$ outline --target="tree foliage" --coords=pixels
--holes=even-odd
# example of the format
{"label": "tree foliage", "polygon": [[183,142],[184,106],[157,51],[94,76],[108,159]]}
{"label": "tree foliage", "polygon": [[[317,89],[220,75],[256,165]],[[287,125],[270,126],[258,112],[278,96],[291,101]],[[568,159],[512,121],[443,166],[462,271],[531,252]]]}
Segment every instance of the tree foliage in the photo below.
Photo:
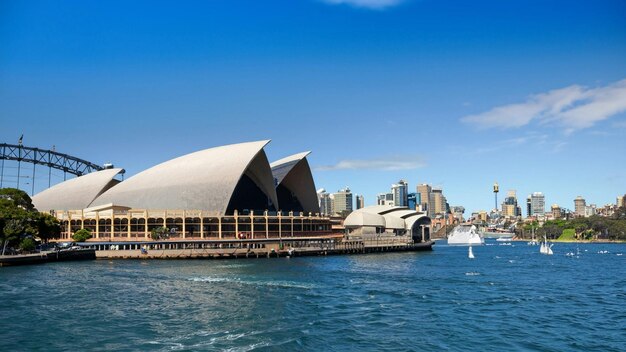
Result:
{"label": "tree foliage", "polygon": [[77,242],[84,242],[91,238],[92,238],[91,232],[89,230],[85,229],[81,229],[77,231],[72,235],[72,239]]}
{"label": "tree foliage", "polygon": [[59,237],[61,228],[57,219],[48,214],[39,213],[32,203],[32,201],[28,194],[18,189],[10,188],[0,189],[0,242],[2,254],[5,254],[7,248],[15,248],[20,246],[24,239],[29,238],[37,237],[45,242],[50,239]]}
{"label": "tree foliage", "polygon": [[[574,229],[576,239],[598,239],[621,240],[626,240],[626,207],[619,207],[612,217],[604,217],[596,215],[588,217],[579,217],[568,220],[560,220],[546,221],[540,229],[540,235],[543,236],[544,234],[549,238],[554,238],[560,236],[564,229]],[[523,228],[526,230],[526,226]]]}
{"label": "tree foliage", "polygon": [[163,240],[169,238],[169,229],[166,227],[156,227],[158,228],[154,228],[151,232],[151,238],[154,240]]}

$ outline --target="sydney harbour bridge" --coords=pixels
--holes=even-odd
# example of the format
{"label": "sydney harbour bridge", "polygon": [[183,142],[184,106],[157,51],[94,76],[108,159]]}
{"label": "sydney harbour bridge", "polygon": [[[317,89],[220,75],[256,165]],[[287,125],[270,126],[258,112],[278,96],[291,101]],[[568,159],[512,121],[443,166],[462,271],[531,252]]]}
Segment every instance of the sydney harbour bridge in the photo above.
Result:
{"label": "sydney harbour bridge", "polygon": [[23,146],[21,142],[14,144],[0,143],[0,188],[11,187],[21,189],[33,195],[36,189],[39,191],[43,189],[48,188],[61,179],[66,180],[69,176],[80,176],[114,166],[110,164],[98,165],[83,159],[55,151],[54,146],[51,150],[32,147]]}

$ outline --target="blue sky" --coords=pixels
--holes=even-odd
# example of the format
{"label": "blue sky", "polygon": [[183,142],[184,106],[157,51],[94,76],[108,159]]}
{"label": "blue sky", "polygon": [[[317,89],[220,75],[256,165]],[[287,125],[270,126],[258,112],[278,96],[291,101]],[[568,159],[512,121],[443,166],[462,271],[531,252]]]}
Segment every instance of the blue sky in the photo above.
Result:
{"label": "blue sky", "polygon": [[49,147],[99,163],[112,162],[126,169],[128,176],[175,156],[214,146],[252,140],[273,139],[266,150],[271,161],[308,149],[317,187],[333,191],[348,185],[355,193],[364,194],[367,205],[402,177],[414,189],[419,182],[441,186],[451,205],[463,205],[470,211],[493,208],[492,183],[498,181],[503,191],[515,188],[521,201],[534,190],[546,193],[546,202],[573,208],[573,199],[580,194],[592,203],[605,204],[626,192],[626,4],[622,1],[469,1],[420,0],[156,1],[1,1],[0,5],[0,141],[14,144],[23,132],[26,146]]}

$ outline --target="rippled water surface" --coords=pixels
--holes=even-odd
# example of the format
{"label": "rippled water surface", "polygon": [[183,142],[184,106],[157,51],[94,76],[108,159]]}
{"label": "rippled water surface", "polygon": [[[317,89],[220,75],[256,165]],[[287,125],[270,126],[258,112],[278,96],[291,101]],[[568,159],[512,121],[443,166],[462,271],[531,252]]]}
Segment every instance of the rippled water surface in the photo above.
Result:
{"label": "rippled water surface", "polygon": [[[36,266],[0,268],[0,351],[111,350],[175,351],[180,350],[271,350],[378,351],[382,350],[457,351],[622,351],[626,350],[626,254],[626,244],[555,244],[555,256],[539,255],[539,247],[518,243],[506,247],[489,241],[487,246],[474,248],[475,260],[467,259],[467,248],[437,244],[433,252],[276,259],[136,261],[129,260],[57,263]],[[565,256],[569,252],[576,254],[577,246],[581,255]]]}

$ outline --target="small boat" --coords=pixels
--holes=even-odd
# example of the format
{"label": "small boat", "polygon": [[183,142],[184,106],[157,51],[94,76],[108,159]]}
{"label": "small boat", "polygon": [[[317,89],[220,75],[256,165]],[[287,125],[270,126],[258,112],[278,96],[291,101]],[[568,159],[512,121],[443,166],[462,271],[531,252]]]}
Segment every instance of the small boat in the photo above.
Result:
{"label": "small boat", "polygon": [[472,246],[473,245],[484,245],[484,240],[483,236],[479,233],[474,225],[459,225],[451,233],[448,238],[448,244],[451,245]]}
{"label": "small boat", "polygon": [[496,239],[496,241],[501,242],[508,242],[512,241],[512,237],[500,237]]}
{"label": "small boat", "polygon": [[540,253],[543,254],[549,255],[553,255],[552,246],[553,246],[552,244],[548,245],[547,240],[547,239],[544,235],[544,241],[541,243],[540,248]]}

